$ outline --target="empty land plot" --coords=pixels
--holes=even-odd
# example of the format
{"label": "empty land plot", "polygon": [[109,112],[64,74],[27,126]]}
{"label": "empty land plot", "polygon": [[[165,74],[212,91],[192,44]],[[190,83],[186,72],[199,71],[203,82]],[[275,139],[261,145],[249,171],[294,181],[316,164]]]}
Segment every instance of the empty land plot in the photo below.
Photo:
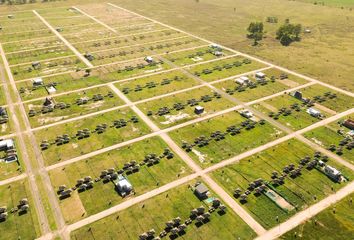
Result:
{"label": "empty land plot", "polygon": [[313,116],[306,111],[310,108],[306,105],[303,105],[303,102],[300,100],[285,93],[284,95],[269,99],[258,104],[251,105],[256,109],[271,117],[275,120],[283,124],[292,129],[297,130],[304,128],[315,123],[328,116],[330,116],[333,114],[322,112],[323,117],[317,116]]}
{"label": "empty land plot", "polygon": [[260,81],[256,80],[255,74],[250,74],[242,77],[248,77],[248,82],[244,83],[238,82],[240,78],[237,77],[229,80],[219,82],[214,84],[214,86],[230,95],[233,95],[235,98],[244,102],[248,102],[277,93],[296,86],[301,85],[296,82],[294,82],[293,86],[289,86],[289,84],[284,82],[287,80],[280,80],[277,78],[272,78],[271,76],[267,76],[264,80]]}
{"label": "empty land plot", "polygon": [[292,230],[286,233],[278,239],[302,239],[306,240],[315,239],[323,239],[330,240],[343,239],[347,239],[353,236],[354,228],[353,230],[354,216],[354,212],[352,200],[354,197],[353,193],[336,203],[332,205],[309,220],[301,224]]}
{"label": "empty land plot", "polygon": [[[5,221],[0,223],[1,239],[36,239],[41,235],[37,218],[36,213],[35,207],[30,194],[28,180],[20,180],[6,185],[0,186],[0,206],[7,206],[8,217]],[[10,212],[12,208],[18,207],[19,201],[24,198],[27,198],[29,202],[29,210],[25,213],[22,214],[17,211],[13,213]]]}
{"label": "empty land plot", "polygon": [[[354,98],[353,98],[349,96],[338,92],[323,86],[317,84],[305,88],[301,90],[303,97],[312,100],[316,103],[325,107],[323,110],[324,112],[328,111],[331,112],[333,111],[338,113],[354,107]],[[324,109],[326,108],[330,109],[328,110]]]}
{"label": "empty land plot", "polygon": [[[213,176],[225,189],[229,194],[234,196],[251,215],[261,224],[266,228],[271,228],[284,221],[299,211],[303,210],[344,186],[346,182],[337,183],[333,181],[319,168],[315,167],[310,170],[305,165],[301,170],[301,174],[291,178],[291,174],[283,175],[285,176],[281,184],[275,184],[273,175],[273,172],[277,172],[278,177],[282,175],[284,167],[294,164],[295,169],[300,165],[300,161],[307,156],[313,161],[315,150],[297,140],[292,139],[248,158],[242,160],[236,164],[222,168],[213,172]],[[241,194],[250,189],[250,183],[258,179],[262,179],[265,185],[265,189],[261,193],[251,192],[247,195],[246,200],[242,200]],[[327,159],[327,164],[337,169],[350,179],[352,178],[353,174],[350,170],[343,167],[331,159]],[[277,196],[277,200],[265,194],[270,190],[273,196]],[[236,188],[240,192],[235,195]],[[320,155],[318,159],[324,157]]]}
{"label": "empty land plot", "polygon": [[172,30],[167,29],[167,30],[145,33],[147,34],[141,33],[134,34],[130,36],[112,38],[112,39],[101,39],[85,42],[73,44],[77,49],[82,52],[93,52],[102,50],[106,50],[116,48],[123,48],[128,46],[141,45],[145,43],[154,42],[161,42],[168,39],[177,38],[184,36],[182,33]]}
{"label": "empty land plot", "polygon": [[[191,173],[191,171],[178,156],[173,153],[173,157],[169,159],[165,157],[161,157],[159,163],[148,166],[144,161],[147,156],[154,154],[157,156],[162,156],[167,146],[160,138],[157,137],[135,143],[125,147],[81,161],[68,165],[63,168],[54,169],[49,172],[54,189],[58,189],[59,186],[64,184],[68,187],[73,187],[77,184],[77,180],[82,179],[87,176],[91,176],[94,179],[100,178],[102,170],[113,168],[117,171],[123,169],[124,165],[135,160],[140,166],[138,171],[125,175],[134,188],[135,196],[142,194]],[[60,200],[60,204],[65,218],[68,223],[74,222],[88,216],[99,212],[124,201],[131,199],[134,196],[121,197],[116,190],[113,181],[105,182],[102,180],[93,184],[93,188],[80,193],[75,191],[70,198]]]}
{"label": "empty land plot", "polygon": [[[216,59],[222,56],[226,56],[234,54],[228,50],[224,50],[219,51],[214,49],[210,47],[202,47],[194,49],[185,51],[181,51],[173,53],[168,53],[163,57],[170,61],[179,66],[184,66],[197,63],[211,60]],[[222,51],[222,54],[218,55],[218,51],[219,53]]]}
{"label": "empty land plot", "polygon": [[73,55],[73,52],[70,50],[65,46],[61,45],[62,46],[55,46],[42,49],[28,51],[13,53],[6,54],[6,57],[10,65],[15,65],[28,63],[32,64],[33,62],[49,60],[52,58],[64,57],[65,56]]}
{"label": "empty land plot", "polygon": [[169,72],[155,75],[147,77],[137,78],[133,80],[129,81],[124,81],[120,83],[116,83],[115,86],[119,89],[133,102],[153,97],[172,92],[191,87],[195,86],[199,84],[196,80],[187,76],[179,71],[178,70]]}
{"label": "empty land plot", "polygon": [[79,33],[86,34],[84,33],[95,31],[102,29],[102,26],[94,22],[90,22],[88,23],[84,23],[76,25],[63,27],[57,27],[57,28],[60,32],[63,35],[67,35]]}
{"label": "empty land plot", "polygon": [[162,25],[151,22],[148,22],[144,23],[131,25],[127,25],[114,27],[115,31],[116,29],[120,35],[129,35],[142,33],[147,32],[151,32],[155,31],[166,30],[166,27],[162,26]]}
{"label": "empty land plot", "polygon": [[79,89],[87,87],[91,87],[99,84],[103,84],[128,78],[136,77],[140,75],[157,73],[160,71],[166,70],[170,68],[167,64],[160,61],[148,64],[144,59],[140,59],[122,63],[109,65],[92,69],[89,73],[85,70],[79,71],[73,71],[70,73],[57,75],[43,78],[43,85],[39,86],[33,86],[33,81],[24,81],[17,84],[18,89],[20,89],[20,93],[23,100],[35,99],[36,98],[48,96],[48,93],[46,89],[47,86],[55,86],[56,93],[60,93]]}
{"label": "empty land plot", "polygon": [[[170,127],[199,117],[208,115],[235,106],[232,102],[226,99],[208,87],[202,87],[196,89],[155,100],[142,103],[137,106],[152,119],[151,120],[156,123],[159,127],[164,128]],[[199,113],[196,107],[204,107],[204,110]]]}
{"label": "empty land plot", "polygon": [[[125,108],[109,112],[92,117],[63,124],[37,131],[35,133],[39,145],[43,140],[47,140],[49,144],[48,149],[41,151],[44,157],[47,165],[72,158],[97,150],[137,137],[138,137],[151,132],[149,128],[138,118],[135,115],[133,111],[128,108]],[[69,142],[65,143],[57,138],[67,134],[69,138]]]}
{"label": "empty land plot", "polygon": [[[203,206],[206,210],[210,207],[210,203],[198,199],[190,187],[194,182],[189,183],[175,188],[138,204],[88,225],[75,231],[71,235],[72,239],[106,239],[112,237],[124,240],[133,239],[137,239],[139,235],[152,229],[156,231],[155,237],[166,228],[166,222],[180,216],[182,223],[190,217],[191,210]],[[180,237],[184,239],[222,239],[226,240],[237,239],[253,239],[256,235],[233,211],[227,209],[225,213],[222,213],[217,210],[211,213],[209,221],[198,225],[195,220],[187,226],[184,233]],[[210,191],[210,199],[219,197]],[[171,235],[171,239],[176,238]]]}
{"label": "empty land plot", "polygon": [[188,71],[204,80],[208,82],[225,78],[244,73],[264,67],[266,66],[256,61],[250,60],[240,56],[230,58],[203,64],[187,68]]}
{"label": "empty land plot", "polygon": [[74,44],[78,42],[83,42],[89,40],[95,40],[100,39],[113,38],[117,37],[117,33],[112,32],[112,31],[101,26],[100,28],[95,29],[95,31],[82,32],[76,33],[67,34],[63,34],[63,37],[69,41],[70,43]]}
{"label": "empty land plot", "polygon": [[13,66],[11,68],[12,73],[14,77],[15,81],[28,79],[38,77],[43,77],[47,75],[57,74],[59,73],[71,71],[75,71],[87,67],[80,59],[75,56],[70,57],[66,57],[55,59],[44,60],[38,61],[34,63],[30,63]]}
{"label": "empty land plot", "polygon": [[0,35],[10,36],[12,34],[16,34],[23,32],[39,31],[48,30],[48,28],[38,19],[34,18],[32,19],[26,20],[26,22],[14,21],[10,21],[2,22],[1,28],[2,27]]}
{"label": "empty land plot", "polygon": [[13,20],[26,21],[27,19],[31,19],[33,16],[34,15],[32,11],[28,10],[29,11],[24,11],[12,12],[7,15],[6,16],[4,12],[3,14],[5,15],[1,15],[0,18],[1,21],[5,21],[10,19]]}
{"label": "empty land plot", "polygon": [[119,97],[112,93],[108,87],[100,87],[67,94],[56,97],[31,102],[24,105],[30,117],[29,119],[32,127],[40,126],[83,115],[118,106],[125,104]]}
{"label": "empty land plot", "polygon": [[49,38],[39,39],[26,40],[10,43],[6,43],[2,44],[3,50],[4,48],[5,53],[10,54],[11,52],[28,51],[34,50],[40,48],[44,48],[56,46],[61,46],[65,44],[59,39],[55,36]]}
{"label": "empty land plot", "polygon": [[73,8],[69,7],[57,7],[53,8],[45,8],[38,10],[39,13],[44,16],[48,18],[58,18],[58,16],[65,18],[71,17],[82,16],[82,14]]}
{"label": "empty land plot", "polygon": [[26,31],[8,34],[6,34],[0,35],[0,38],[1,42],[13,42],[30,39],[38,38],[42,38],[54,36],[51,30],[47,29],[42,29],[44,30],[36,31]]}
{"label": "empty land plot", "polygon": [[352,145],[353,141],[351,135],[351,130],[346,127],[342,125],[345,120],[354,118],[354,114],[349,117],[347,117],[338,122],[334,122],[305,133],[304,136],[319,145],[341,156],[342,158],[347,160],[354,164],[354,156],[352,151]]}
{"label": "empty land plot", "polygon": [[278,81],[281,82],[290,87],[294,87],[305,84],[309,82],[305,79],[291,74],[286,73],[276,68],[272,68],[262,71],[264,73],[270,78],[275,78],[277,82]]}
{"label": "empty land plot", "polygon": [[283,135],[282,132],[263,120],[257,123],[255,123],[240,116],[240,114],[236,112],[232,112],[207,120],[170,132],[171,137],[183,148],[187,151],[187,152],[197,163],[203,167],[207,167],[211,165],[232,157],[251,149],[267,143]]}
{"label": "empty land plot", "polygon": [[[77,25],[90,23],[94,23],[96,22],[86,16],[79,13],[78,12],[76,16],[68,17],[57,17],[59,16],[53,17],[48,17],[44,15],[39,11],[39,14],[51,25],[56,28],[58,27],[63,28],[69,27]],[[61,14],[60,12],[59,15]]]}

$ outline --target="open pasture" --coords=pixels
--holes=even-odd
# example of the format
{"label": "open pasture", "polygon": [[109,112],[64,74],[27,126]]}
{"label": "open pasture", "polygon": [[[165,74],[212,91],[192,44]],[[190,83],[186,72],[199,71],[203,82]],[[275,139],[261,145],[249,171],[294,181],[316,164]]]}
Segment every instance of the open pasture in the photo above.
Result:
{"label": "open pasture", "polygon": [[[214,171],[213,176],[225,189],[237,201],[261,224],[268,229],[284,221],[298,212],[303,210],[344,186],[346,182],[337,183],[333,181],[316,167],[309,170],[306,165],[302,168],[300,174],[293,177],[289,174],[286,175],[280,184],[275,184],[273,172],[277,172],[278,177],[285,173],[283,169],[293,163],[296,169],[300,164],[301,159],[309,157],[311,162],[314,158],[315,150],[297,140],[290,140],[267,150],[261,152],[230,166]],[[241,196],[246,191],[251,189],[250,183],[258,179],[262,179],[266,187],[259,195],[254,192],[247,195],[246,200],[242,200]],[[333,160],[327,159],[327,164],[341,171],[343,175],[351,179],[353,174],[350,170],[338,164]],[[265,194],[269,189],[272,190],[274,195],[279,195],[278,200],[275,202]],[[318,159],[323,159],[323,155],[319,155]]]}
{"label": "open pasture", "polygon": [[[158,156],[163,156],[164,151],[169,148],[160,138],[156,137],[145,140],[81,161],[73,163],[62,168],[53,169],[49,172],[54,189],[58,189],[59,186],[65,184],[68,188],[73,187],[77,184],[77,180],[85,177],[90,176],[94,179],[100,178],[102,170],[113,168],[117,171],[123,169],[124,165],[132,161],[136,161],[141,166],[137,172],[129,173],[124,173],[134,187],[135,197],[191,173],[191,171],[177,155],[173,153],[171,158],[162,157],[157,164],[148,166],[144,161],[148,155],[155,154]],[[101,181],[95,183],[93,188],[80,193],[76,191],[68,198],[59,200],[65,218],[68,223],[74,222],[88,216],[99,212],[129,199],[134,196],[121,197],[115,189],[113,182],[109,182],[103,183],[102,179]]]}
{"label": "open pasture", "polygon": [[[30,194],[29,185],[27,179],[23,180],[17,181],[10,184],[0,186],[0,206],[7,206],[8,216],[5,222],[0,222],[1,239],[35,239],[39,237],[40,233],[39,224],[37,219],[35,207]],[[19,213],[18,211],[11,213],[11,209],[15,208],[19,205],[19,201],[24,198],[27,198],[29,202],[29,210],[25,213]]]}
{"label": "open pasture", "polygon": [[165,94],[176,91],[195,86],[199,84],[196,80],[187,76],[183,73],[178,70],[146,77],[137,78],[133,80],[129,81],[124,81],[120,83],[116,83],[115,86],[119,89],[133,102]]}
{"label": "open pasture", "polygon": [[220,60],[194,66],[186,69],[187,70],[196,76],[204,80],[209,82],[225,78],[255,70],[266,66],[258,62],[250,60],[239,56],[235,57],[231,57],[226,59],[220,59]]}
{"label": "open pasture", "polygon": [[96,88],[70,93],[56,97],[36,101],[25,104],[26,111],[30,115],[29,119],[32,127],[40,126],[83,115],[118,106],[125,103],[111,91],[109,87],[99,87]]}
{"label": "open pasture", "polygon": [[[139,235],[152,229],[156,231],[155,237],[166,228],[165,223],[177,217],[181,217],[181,224],[190,217],[190,213],[194,208],[203,207],[207,211],[211,204],[206,201],[202,201],[197,198],[190,186],[195,184],[195,181],[188,184],[182,185],[166,192],[107,217],[93,223],[75,231],[71,235],[72,239],[76,240],[83,239],[106,239],[111,237],[123,240],[130,240],[137,239]],[[211,212],[209,220],[202,223],[197,223],[196,220],[192,221],[182,233],[181,235],[171,236],[172,240],[178,237],[182,239],[196,239],[200,240],[209,239],[213,240],[220,239],[228,240],[235,239],[251,239],[255,237],[255,233],[231,210],[227,208],[225,213],[217,211]],[[209,191],[210,198],[218,198],[217,195]]]}
{"label": "open pasture", "polygon": [[[232,102],[226,99],[208,87],[203,87],[195,89],[159,99],[142,103],[137,106],[154,122],[161,128],[165,128],[177,125],[187,121],[233,107],[234,105]],[[196,112],[196,106],[203,107],[204,111],[201,113]]]}
{"label": "open pasture", "polygon": [[35,132],[36,137],[39,145],[45,144],[49,144],[48,149],[43,149],[42,153],[46,163],[48,165],[69,159],[125,141],[150,133],[150,129],[137,117],[133,111],[127,108],[121,109],[94,116],[68,123],[58,125],[40,130]]}
{"label": "open pasture", "polygon": [[47,29],[42,29],[44,30],[34,31],[22,31],[14,33],[6,34],[7,33],[0,35],[0,41],[3,43],[11,42],[15,42],[23,40],[33,39],[40,38],[44,38],[53,36],[53,34],[51,30]]}
{"label": "open pasture", "polygon": [[207,167],[226,159],[230,158],[251,149],[267,143],[283,135],[282,132],[263,120],[255,119],[258,123],[242,117],[238,112],[232,112],[178,129],[169,133],[176,143],[182,147],[191,157],[194,161],[203,167]]}

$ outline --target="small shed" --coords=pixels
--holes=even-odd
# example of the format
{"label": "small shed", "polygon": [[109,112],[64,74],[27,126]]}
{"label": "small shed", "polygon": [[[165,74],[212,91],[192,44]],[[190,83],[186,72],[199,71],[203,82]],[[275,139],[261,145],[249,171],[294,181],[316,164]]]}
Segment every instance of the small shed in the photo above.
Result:
{"label": "small shed", "polygon": [[308,108],[306,111],[307,113],[314,117],[320,117],[321,116],[321,112],[318,110],[314,108]]}
{"label": "small shed", "polygon": [[220,51],[216,51],[212,53],[214,54],[214,55],[218,57],[223,56],[223,53]]}
{"label": "small shed", "polygon": [[302,100],[303,100],[303,97],[302,92],[298,91],[296,91],[291,94],[291,95],[297,99]]}
{"label": "small shed", "polygon": [[49,86],[47,87],[46,88],[46,89],[49,95],[50,94],[55,94],[56,92],[56,88],[53,86]]}
{"label": "small shed", "polygon": [[252,118],[254,116],[252,112],[246,109],[245,110],[241,110],[240,112],[241,116],[245,117],[246,118]]}
{"label": "small shed", "polygon": [[41,65],[42,64],[38,61],[34,61],[36,62],[32,62],[32,67],[35,69],[39,68]]}
{"label": "small shed", "polygon": [[197,114],[202,114],[204,111],[204,107],[200,106],[196,106],[194,111],[196,115]]}
{"label": "small shed", "polygon": [[240,77],[236,79],[235,78],[235,82],[241,85],[244,85],[250,83],[250,79],[246,76],[242,76]]}
{"label": "small shed", "polygon": [[116,181],[114,183],[116,187],[116,189],[120,195],[124,197],[125,196],[129,194],[133,189],[133,187],[132,185],[125,176],[121,175],[118,175],[118,177]]}
{"label": "small shed", "polygon": [[14,143],[13,139],[6,139],[1,141],[0,142],[0,151],[5,151],[9,150],[14,149],[15,144]]}
{"label": "small shed", "polygon": [[43,85],[43,79],[41,78],[36,78],[32,80],[33,84],[33,86],[38,86]]}
{"label": "small shed", "polygon": [[217,44],[214,43],[210,45],[211,48],[216,49],[221,49],[221,46]]}
{"label": "small shed", "polygon": [[266,76],[267,75],[262,72],[257,72],[255,75],[256,78],[259,79],[264,79]]}
{"label": "small shed", "polygon": [[150,56],[147,56],[145,59],[146,62],[151,63],[155,60]]}
{"label": "small shed", "polygon": [[327,165],[326,165],[324,169],[325,174],[334,181],[336,182],[340,182],[341,178],[342,175],[340,171],[339,171],[335,168],[331,166]]}
{"label": "small shed", "polygon": [[343,126],[344,126],[349,129],[352,130],[354,130],[354,121],[352,119],[348,119],[344,121]]}
{"label": "small shed", "polygon": [[194,192],[199,199],[204,199],[208,197],[207,194],[209,193],[209,189],[202,183],[199,183],[195,188]]}

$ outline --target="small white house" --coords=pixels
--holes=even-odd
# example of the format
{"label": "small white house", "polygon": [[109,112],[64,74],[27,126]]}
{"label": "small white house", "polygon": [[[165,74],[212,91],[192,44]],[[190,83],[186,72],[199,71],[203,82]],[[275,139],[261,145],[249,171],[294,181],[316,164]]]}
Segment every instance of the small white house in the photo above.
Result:
{"label": "small white house", "polygon": [[235,82],[241,85],[249,84],[250,83],[250,79],[246,76],[242,76],[240,77],[236,79],[235,78]]}
{"label": "small white house", "polygon": [[254,116],[253,113],[246,109],[245,110],[241,110],[240,113],[243,117],[248,118],[252,118]]}
{"label": "small white house", "polygon": [[200,106],[196,106],[194,112],[197,114],[202,114],[204,111],[204,107]]}
{"label": "small white house", "polygon": [[115,183],[116,188],[120,195],[124,197],[125,196],[129,194],[133,189],[133,187],[131,183],[129,182],[127,178],[122,175],[118,175],[118,177]]}
{"label": "small white house", "polygon": [[38,86],[43,85],[43,79],[41,78],[36,78],[32,80],[33,84],[33,86]]}
{"label": "small white house", "polygon": [[212,48],[217,49],[221,49],[221,46],[217,44],[214,43],[209,46]]}
{"label": "small white house", "polygon": [[306,111],[307,113],[314,117],[320,117],[321,116],[321,112],[316,109],[312,108],[308,108]]}
{"label": "small white house", "polygon": [[151,63],[155,60],[150,56],[147,56],[145,59],[146,62]]}
{"label": "small white house", "polygon": [[9,150],[14,149],[14,143],[13,139],[7,139],[0,141],[0,151],[5,151]]}
{"label": "small white house", "polygon": [[224,56],[222,55],[224,54],[220,51],[215,51],[213,54],[218,57]]}
{"label": "small white house", "polygon": [[52,94],[56,93],[56,88],[54,86],[50,86],[46,88],[48,93],[48,94]]}
{"label": "small white house", "polygon": [[335,168],[331,166],[327,165],[326,165],[324,169],[326,175],[332,179],[333,180],[339,182],[341,180],[341,176],[342,176],[341,172],[339,171]]}
{"label": "small white house", "polygon": [[264,79],[266,76],[267,75],[262,72],[257,72],[255,75],[256,78],[259,79]]}

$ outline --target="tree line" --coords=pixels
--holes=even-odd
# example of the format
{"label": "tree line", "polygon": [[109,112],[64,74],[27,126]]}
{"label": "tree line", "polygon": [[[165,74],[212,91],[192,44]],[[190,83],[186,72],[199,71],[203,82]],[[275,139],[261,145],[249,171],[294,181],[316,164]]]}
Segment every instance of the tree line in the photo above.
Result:
{"label": "tree line", "polygon": [[[301,39],[300,35],[302,30],[302,25],[300,24],[294,24],[290,23],[289,19],[288,19],[277,29],[275,38],[284,46],[289,46],[292,42],[296,41],[300,41]],[[251,22],[247,29],[248,33],[247,36],[249,39],[253,39],[254,43],[254,45],[258,45],[259,41],[263,39],[265,33],[264,29],[264,25],[263,22]]]}

